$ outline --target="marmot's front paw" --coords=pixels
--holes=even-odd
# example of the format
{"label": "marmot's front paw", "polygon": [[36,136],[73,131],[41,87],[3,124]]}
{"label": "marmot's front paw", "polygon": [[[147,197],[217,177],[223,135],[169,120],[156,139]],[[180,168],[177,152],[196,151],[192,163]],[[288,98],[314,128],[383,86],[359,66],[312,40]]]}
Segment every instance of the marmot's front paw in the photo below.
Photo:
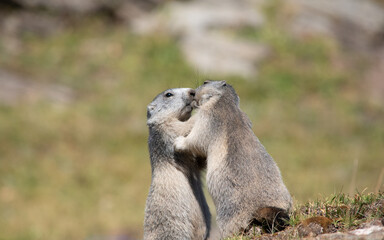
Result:
{"label": "marmot's front paw", "polygon": [[174,150],[177,152],[185,151],[186,149],[185,141],[185,137],[181,136],[175,139],[174,146]]}

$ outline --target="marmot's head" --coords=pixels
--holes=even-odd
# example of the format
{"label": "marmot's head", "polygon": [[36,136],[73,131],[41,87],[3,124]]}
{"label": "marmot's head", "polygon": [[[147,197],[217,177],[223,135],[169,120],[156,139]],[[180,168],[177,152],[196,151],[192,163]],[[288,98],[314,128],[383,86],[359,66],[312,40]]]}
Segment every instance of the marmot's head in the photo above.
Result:
{"label": "marmot's head", "polygon": [[195,89],[185,88],[176,88],[174,89],[169,89],[163,92],[156,96],[152,102],[147,106],[147,125],[160,124],[172,118],[176,118],[181,121],[187,121],[191,116],[192,108],[191,104],[194,99],[195,93]]}
{"label": "marmot's head", "polygon": [[227,84],[226,81],[213,81],[207,80],[200,86],[196,89],[196,103],[198,107],[204,105],[208,104],[213,103],[220,99],[225,99],[238,105],[240,100],[234,89],[231,85]]}

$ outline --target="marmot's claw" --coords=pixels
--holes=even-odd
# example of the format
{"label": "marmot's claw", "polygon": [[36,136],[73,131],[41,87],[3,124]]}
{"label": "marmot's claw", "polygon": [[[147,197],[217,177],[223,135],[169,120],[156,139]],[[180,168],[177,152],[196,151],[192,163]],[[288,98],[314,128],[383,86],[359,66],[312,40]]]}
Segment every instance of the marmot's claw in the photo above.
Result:
{"label": "marmot's claw", "polygon": [[191,102],[191,105],[193,109],[199,108],[198,107],[198,102],[195,100]]}

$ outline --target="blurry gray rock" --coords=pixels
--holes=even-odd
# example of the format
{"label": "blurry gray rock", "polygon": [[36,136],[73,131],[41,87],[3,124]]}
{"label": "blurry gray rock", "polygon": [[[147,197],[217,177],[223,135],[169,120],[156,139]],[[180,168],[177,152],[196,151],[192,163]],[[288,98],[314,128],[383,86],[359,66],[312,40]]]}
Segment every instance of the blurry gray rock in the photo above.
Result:
{"label": "blurry gray rock", "polygon": [[310,238],[308,239],[329,240],[342,240],[340,239],[347,240],[358,240],[363,239],[376,240],[380,240],[384,239],[384,227],[382,226],[371,226],[371,227],[359,229],[343,233],[338,232],[338,233],[327,234],[323,234],[318,236],[314,238]]}
{"label": "blurry gray rock", "polygon": [[9,13],[3,12],[0,17],[0,30],[6,35],[8,35],[20,37],[21,35],[26,33],[35,34],[42,36],[49,35],[55,33],[63,28],[63,23],[58,19],[52,16],[45,14],[35,14],[31,12],[25,11],[20,11]]}
{"label": "blurry gray rock", "polygon": [[[384,35],[384,9],[374,1],[366,0],[290,0],[287,2],[291,10],[292,20],[289,27],[295,36],[322,35],[326,35],[337,39],[344,47],[355,50],[366,50],[375,45],[380,44],[384,44],[383,33]],[[380,43],[376,41],[381,41]]]}
{"label": "blurry gray rock", "polygon": [[263,24],[264,20],[261,14],[253,7],[245,1],[227,1],[229,0],[215,1],[212,0],[208,1],[193,1],[185,3],[179,2],[173,2],[168,9],[170,17],[169,26],[172,32],[182,34],[197,34],[204,33],[210,30],[227,28],[251,27],[258,28]]}
{"label": "blurry gray rock", "polygon": [[0,69],[0,103],[8,105],[12,105],[21,103],[25,101],[38,101],[43,100],[59,104],[67,104],[73,101],[74,95],[73,91],[69,88],[61,85],[55,84],[45,84],[37,83],[24,79],[21,77],[5,70]]}
{"label": "blurry gray rock", "polygon": [[362,93],[366,95],[370,102],[379,106],[384,106],[384,9],[384,5],[372,0],[288,0],[287,5],[288,12],[291,21],[287,21],[288,28],[294,37],[303,38],[310,36],[324,36],[336,40],[342,48],[348,52],[348,56],[363,56],[370,63],[362,83]]}
{"label": "blurry gray rock", "polygon": [[207,34],[196,34],[185,37],[181,44],[182,50],[190,64],[197,69],[203,74],[210,74],[214,73],[228,75],[234,74],[249,77],[256,74],[257,64],[267,56],[268,52],[267,48],[263,45],[235,39],[225,36],[206,33]]}
{"label": "blurry gray rock", "polygon": [[262,14],[258,11],[266,0],[206,0],[182,1],[148,0],[12,0],[20,6],[9,12],[0,9],[0,39],[9,53],[17,53],[20,49],[20,35],[28,32],[42,36],[48,35],[62,28],[69,18],[85,16],[96,13],[101,13],[114,19],[121,20],[126,23],[137,33],[156,33],[160,31],[165,31],[179,40],[181,48],[187,60],[201,72],[205,74],[227,74],[240,75],[248,77],[256,73],[256,66],[268,53],[266,46],[237,39],[229,35],[236,35],[236,31],[242,27],[259,28],[265,23]]}
{"label": "blurry gray rock", "polygon": [[248,42],[234,37],[229,34],[236,35],[235,31],[243,27],[260,28],[264,23],[264,19],[262,15],[256,7],[261,1],[213,0],[196,0],[198,1],[178,2],[169,2],[162,10],[157,13],[135,19],[131,23],[132,29],[138,33],[155,33],[159,31],[169,33],[178,39],[182,50],[188,62],[198,70],[204,74],[230,74],[248,77],[256,74],[257,64],[266,57],[268,50],[266,46],[252,42]]}
{"label": "blurry gray rock", "polygon": [[56,33],[63,29],[65,26],[64,22],[59,18],[49,14],[44,13],[38,14],[34,12],[26,10],[9,11],[9,9],[4,8],[4,9],[0,7],[0,39],[3,51],[9,54],[16,54],[20,52],[23,38],[27,35],[33,35],[45,37]]}
{"label": "blurry gray rock", "polygon": [[77,17],[84,17],[95,13],[110,17],[113,19],[120,20],[128,22],[137,17],[139,17],[145,13],[149,12],[160,5],[167,0],[12,0],[16,3],[23,9],[41,13],[39,14],[45,14],[46,13],[40,10],[48,10],[45,12],[52,13],[57,14],[66,19]]}
{"label": "blurry gray rock", "polygon": [[134,4],[141,7],[146,8],[152,7],[160,4],[164,0],[13,0],[25,8],[44,8],[52,11],[59,12],[79,13],[80,14],[89,13],[101,10],[108,10],[112,12],[118,11],[123,6],[126,4]]}
{"label": "blurry gray rock", "polygon": [[[50,10],[61,11],[66,11],[85,12],[89,12],[94,10],[106,1],[100,0],[14,0],[23,6],[30,8],[42,7]],[[112,0],[111,2],[117,2]]]}

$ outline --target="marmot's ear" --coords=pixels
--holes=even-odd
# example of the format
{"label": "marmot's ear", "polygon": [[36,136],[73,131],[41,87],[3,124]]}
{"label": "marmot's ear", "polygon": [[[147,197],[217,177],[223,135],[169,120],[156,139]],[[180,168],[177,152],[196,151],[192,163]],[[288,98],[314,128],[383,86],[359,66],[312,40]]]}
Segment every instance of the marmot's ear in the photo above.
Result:
{"label": "marmot's ear", "polygon": [[203,83],[203,85],[207,84],[213,81],[211,80],[205,80]]}
{"label": "marmot's ear", "polygon": [[225,80],[223,81],[221,81],[221,86],[226,86],[227,84]]}

